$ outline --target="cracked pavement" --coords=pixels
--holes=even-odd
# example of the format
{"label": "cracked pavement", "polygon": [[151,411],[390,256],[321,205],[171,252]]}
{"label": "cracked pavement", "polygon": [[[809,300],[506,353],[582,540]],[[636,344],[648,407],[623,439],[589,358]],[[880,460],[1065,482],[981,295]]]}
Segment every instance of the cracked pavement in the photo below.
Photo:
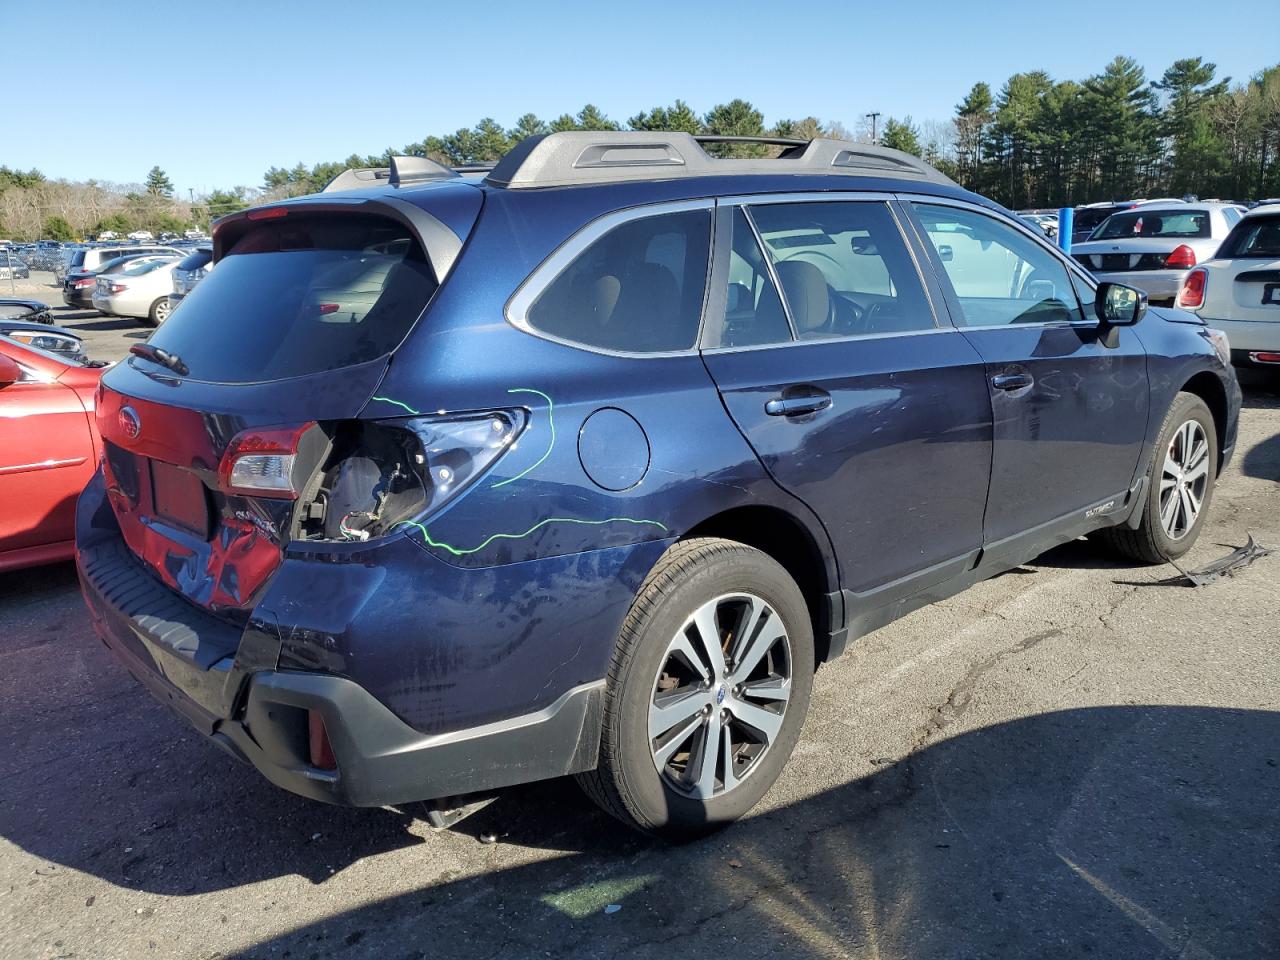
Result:
{"label": "cracked pavement", "polygon": [[[326,808],[282,792],[199,740],[143,691],[91,636],[70,566],[53,567],[0,577],[0,958],[311,958],[664,957],[730,952],[736,957],[1275,957],[1280,935],[1280,554],[1266,558],[1204,590],[1156,584],[1174,571],[1123,564],[1082,540],[876,632],[819,673],[805,734],[784,776],[749,819],[708,840],[673,849],[626,833],[564,781],[514,790],[451,830],[435,833],[409,811]],[[1258,382],[1247,388],[1238,454],[1218,488],[1208,527],[1187,562],[1200,567],[1254,536],[1266,546],[1280,546],[1280,386]]]}

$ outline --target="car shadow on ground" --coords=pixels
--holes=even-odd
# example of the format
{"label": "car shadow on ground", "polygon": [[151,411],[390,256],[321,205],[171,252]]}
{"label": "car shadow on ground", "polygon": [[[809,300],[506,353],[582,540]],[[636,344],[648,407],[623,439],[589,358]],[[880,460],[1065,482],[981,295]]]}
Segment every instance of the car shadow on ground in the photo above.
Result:
{"label": "car shadow on ground", "polygon": [[[1101,707],[1040,714],[941,740],[836,787],[763,813],[707,839],[674,848],[629,832],[600,812],[564,779],[513,790],[449,832],[430,833],[414,822],[414,811],[331,808],[281,792],[187,732],[87,641],[87,623],[52,624],[51,644],[72,636],[87,649],[64,652],[66,674],[88,680],[56,689],[42,711],[0,716],[0,734],[11,747],[0,760],[8,801],[0,806],[0,836],[35,856],[125,887],[172,896],[214,892],[294,874],[323,885],[347,868],[388,851],[417,846],[424,873],[438,878],[441,857],[481,872],[454,874],[280,935],[239,956],[427,957],[558,956],[666,956],[733,943],[734,955],[808,958],[877,952],[911,956],[1035,956],[1100,953],[1111,956],[1266,956],[1280,936],[1280,713],[1197,707]],[[0,589],[24,587],[35,615],[73,576],[64,565],[7,576]],[[542,851],[536,863],[488,868],[476,835],[498,834],[494,854]],[[29,637],[21,649],[1,648],[12,668],[50,655]]]}
{"label": "car shadow on ground", "polygon": [[862,778],[733,826],[718,836],[677,848],[619,839],[620,828],[588,809],[560,783],[530,790],[486,811],[511,843],[573,851],[568,856],[417,889],[307,925],[239,954],[245,959],[350,949],[344,956],[428,957],[438,945],[454,958],[505,956],[684,956],[730,945],[736,957],[925,956],[1264,956],[1280,942],[1280,713],[1195,708],[1111,707],[1039,715],[948,739]]}

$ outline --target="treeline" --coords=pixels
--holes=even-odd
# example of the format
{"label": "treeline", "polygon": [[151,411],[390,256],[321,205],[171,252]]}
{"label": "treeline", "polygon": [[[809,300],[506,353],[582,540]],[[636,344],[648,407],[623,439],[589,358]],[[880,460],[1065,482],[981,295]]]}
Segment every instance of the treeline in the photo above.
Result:
{"label": "treeline", "polygon": [[[595,105],[588,104],[575,114],[564,114],[548,122],[531,113],[521,116],[510,129],[487,117],[472,127],[441,136],[430,136],[396,150],[389,148],[380,154],[350,156],[345,161],[320,163],[309,168],[300,163],[292,168],[271,167],[264,176],[263,188],[271,197],[291,196],[320,190],[343,170],[353,167],[386,166],[393,155],[425,156],[451,166],[493,163],[525,137],[551,132],[579,130],[621,130],[683,131],[695,134],[754,136],[771,135],[809,139],[816,136],[851,137],[839,122],[823,122],[812,116],[799,120],[782,120],[766,128],[763,114],[746,100],[734,99],[700,115],[683,100],[637,114],[622,124],[611,119]],[[721,155],[762,156],[777,152],[772,148],[754,145],[730,144],[710,148]]]}
{"label": "treeline", "polygon": [[977,83],[955,110],[951,149],[939,159],[958,181],[1011,207],[1058,206],[1120,198],[1196,195],[1202,198],[1256,199],[1280,194],[1280,64],[1240,84],[1217,76],[1217,67],[1197,57],[1175,61],[1158,79],[1149,80],[1134,60],[1118,56],[1099,74],[1080,81],[1055,81],[1042,70],[1011,76],[994,98],[987,84]]}
{"label": "treeline", "polygon": [[[987,83],[976,83],[948,118],[920,122],[891,116],[873,130],[861,117],[851,131],[837,121],[808,117],[770,122],[751,103],[737,98],[700,113],[682,99],[615,122],[594,104],[548,121],[527,113],[508,128],[489,117],[470,127],[368,155],[352,155],[341,161],[267,169],[260,187],[230,186],[186,203],[176,198],[164,172],[154,167],[145,183],[132,186],[47,180],[41,173],[0,167],[0,236],[26,239],[93,235],[102,230],[180,230],[264,201],[319,191],[347,167],[385,166],[393,154],[423,155],[452,166],[494,162],[525,136],[564,130],[618,130],[684,131],[695,134],[872,140],[923,157],[963,185],[1012,207],[1053,207],[1124,198],[1193,195],[1241,200],[1280,196],[1280,64],[1240,82],[1218,75],[1217,66],[1200,58],[1179,59],[1154,80],[1131,58],[1117,57],[1096,75],[1080,80],[1055,80],[1043,71],[1014,74],[995,93]],[[721,155],[766,156],[777,148],[733,144],[708,148]]]}
{"label": "treeline", "polygon": [[[1241,199],[1280,195],[1280,64],[1240,83],[1218,77],[1216,65],[1197,58],[1178,60],[1154,80],[1131,58],[1117,57],[1098,74],[1081,80],[1056,81],[1043,71],[1014,74],[995,95],[987,83],[976,83],[948,119],[917,124],[910,118],[888,118],[875,135],[879,143],[921,156],[964,185],[1012,207],[1071,205],[1109,199],[1185,195]],[[347,167],[386,165],[391,154],[423,155],[450,165],[494,162],[525,136],[560,130],[666,130],[725,135],[810,137],[823,135],[867,141],[874,135],[861,118],[852,134],[841,123],[809,117],[766,124],[763,114],[747,101],[736,99],[700,114],[681,99],[616,123],[593,104],[548,122],[528,113],[508,128],[489,117],[470,127],[371,155],[352,155],[344,161],[268,169],[262,189],[272,198],[317,191]],[[766,155],[770,148],[733,146],[715,148],[722,155]]]}
{"label": "treeline", "polygon": [[89,181],[80,183],[48,179],[37,170],[22,171],[0,166],[0,237],[26,241],[38,239],[76,240],[110,230],[122,235],[138,230],[182,232],[203,219],[199,208],[174,198],[174,188],[168,176],[158,167],[153,167],[143,183],[126,185]]}

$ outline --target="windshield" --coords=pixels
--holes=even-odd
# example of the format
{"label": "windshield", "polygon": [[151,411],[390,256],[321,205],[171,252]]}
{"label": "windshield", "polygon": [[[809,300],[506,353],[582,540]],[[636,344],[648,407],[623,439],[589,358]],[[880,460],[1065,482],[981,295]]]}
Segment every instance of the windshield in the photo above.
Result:
{"label": "windshield", "polygon": [[193,379],[233,384],[288,378],[355,365],[386,355],[400,343],[436,290],[435,276],[418,243],[402,225],[383,218],[358,216],[289,217],[252,226],[149,341],[155,346],[182,357]]}
{"label": "windshield", "polygon": [[1095,240],[1134,238],[1206,238],[1210,236],[1209,213],[1202,211],[1163,210],[1141,210],[1114,214],[1089,238]]}
{"label": "windshield", "polygon": [[[88,364],[75,357],[65,353],[55,353],[36,345],[43,339],[38,332],[33,334],[25,331],[20,333],[15,332],[9,335],[0,333],[0,340],[8,344],[36,355],[68,366],[77,367],[87,366]],[[34,342],[19,340],[18,337],[34,337]],[[14,358],[16,362],[22,363],[23,358],[19,356]]]}
{"label": "windshield", "polygon": [[1280,214],[1272,216],[1251,217],[1238,224],[1227,237],[1217,255],[1220,258],[1237,258],[1280,259]]}

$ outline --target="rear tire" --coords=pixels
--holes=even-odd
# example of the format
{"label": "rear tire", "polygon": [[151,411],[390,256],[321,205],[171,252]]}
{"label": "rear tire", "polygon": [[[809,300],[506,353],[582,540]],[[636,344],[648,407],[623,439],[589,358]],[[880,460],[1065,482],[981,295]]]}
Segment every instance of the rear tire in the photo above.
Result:
{"label": "rear tire", "polygon": [[168,296],[158,299],[151,305],[148,316],[148,322],[153,326],[158,326],[164,322],[171,312],[168,303]]}
{"label": "rear tire", "polygon": [[1155,445],[1147,475],[1146,499],[1138,528],[1114,527],[1099,532],[1099,539],[1126,558],[1149,564],[1160,564],[1179,558],[1190,550],[1203,527],[1216,483],[1218,444],[1215,424],[1209,408],[1199,396],[1181,391],[1176,397],[1163,423]]}
{"label": "rear tire", "polygon": [[[576,777],[586,793],[602,808],[631,827],[670,840],[685,840],[709,833],[745,815],[775,782],[799,738],[808,707],[815,664],[812,628],[806,603],[796,583],[776,561],[759,551],[729,540],[700,537],[671,547],[643,583],[621,629],[607,679],[605,714],[597,769]],[[715,635],[715,650],[701,642],[706,635]]]}

